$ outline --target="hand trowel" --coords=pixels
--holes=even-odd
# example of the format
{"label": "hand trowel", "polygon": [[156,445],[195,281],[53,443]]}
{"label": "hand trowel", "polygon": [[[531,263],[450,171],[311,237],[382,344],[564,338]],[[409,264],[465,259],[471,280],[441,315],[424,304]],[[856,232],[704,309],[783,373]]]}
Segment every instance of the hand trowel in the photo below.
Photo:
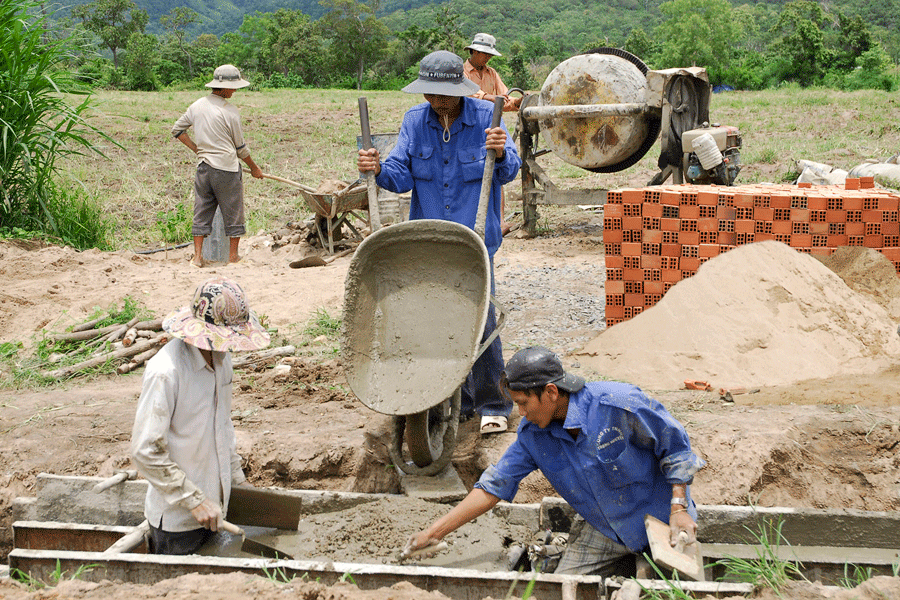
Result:
{"label": "hand trowel", "polygon": [[670,543],[670,526],[651,515],[647,514],[644,520],[653,561],[664,568],[675,570],[684,578],[696,581],[705,581],[704,567],[700,545],[697,541],[687,544],[688,533],[681,532],[677,545],[673,547]]}
{"label": "hand trowel", "polygon": [[227,521],[223,521],[222,528],[226,531],[232,534],[241,536],[242,540],[241,550],[248,553],[257,555],[268,558],[292,560],[292,556],[274,547],[246,537],[245,533],[243,529]]}

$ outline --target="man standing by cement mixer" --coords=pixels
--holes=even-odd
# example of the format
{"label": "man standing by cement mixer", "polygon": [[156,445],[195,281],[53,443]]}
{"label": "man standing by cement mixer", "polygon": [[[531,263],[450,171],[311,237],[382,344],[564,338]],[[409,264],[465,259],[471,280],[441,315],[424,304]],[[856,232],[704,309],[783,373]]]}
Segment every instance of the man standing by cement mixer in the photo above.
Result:
{"label": "man standing by cement mixer", "polygon": [[[375,171],[377,185],[395,193],[412,191],[409,219],[445,219],[474,229],[487,150],[492,149],[496,152],[484,238],[491,262],[491,292],[493,292],[493,257],[502,242],[500,202],[501,187],[516,177],[522,162],[505,126],[491,128],[492,105],[470,97],[479,87],[463,75],[463,59],[449,51],[436,51],[421,59],[418,78],[402,89],[406,93],[423,94],[426,102],[409,109],[404,116],[396,144],[382,163],[377,149],[359,150],[357,161],[359,172]],[[499,336],[476,361],[461,389],[461,418],[481,414],[480,433],[486,434],[506,431],[513,403],[501,394],[497,384],[503,365],[502,348]],[[494,309],[490,306],[482,341],[496,329]]]}
{"label": "man standing by cement mixer", "polygon": [[[470,51],[470,55],[464,64],[464,73],[466,77],[476,83],[480,90],[471,96],[492,102],[497,95],[504,98],[503,112],[518,111],[523,97],[509,98],[509,90],[496,70],[487,65],[491,58],[502,55],[496,48],[496,41],[495,37],[486,33],[477,33],[470,45],[465,48]],[[511,225],[505,221],[505,195],[501,187],[501,227],[503,235],[510,231]]]}

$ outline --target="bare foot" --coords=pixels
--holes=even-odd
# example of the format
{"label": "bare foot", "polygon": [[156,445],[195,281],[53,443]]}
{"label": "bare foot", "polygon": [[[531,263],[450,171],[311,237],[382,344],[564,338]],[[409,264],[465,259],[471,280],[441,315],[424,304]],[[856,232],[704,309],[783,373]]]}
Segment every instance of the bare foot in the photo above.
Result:
{"label": "bare foot", "polygon": [[202,258],[193,258],[190,262],[191,265],[197,268],[203,268],[204,266]]}
{"label": "bare foot", "polygon": [[504,236],[509,233],[512,229],[512,224],[508,222],[502,222],[501,225],[501,231],[503,236]]}

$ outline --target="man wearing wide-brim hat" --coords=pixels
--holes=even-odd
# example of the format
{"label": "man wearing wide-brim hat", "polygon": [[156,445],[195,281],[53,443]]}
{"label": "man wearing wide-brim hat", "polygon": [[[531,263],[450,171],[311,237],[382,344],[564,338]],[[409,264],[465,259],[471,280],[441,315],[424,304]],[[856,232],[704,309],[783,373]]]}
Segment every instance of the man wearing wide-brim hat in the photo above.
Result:
{"label": "man wearing wide-brim hat", "polygon": [[492,67],[488,66],[488,62],[495,56],[503,56],[500,52],[496,50],[496,38],[488,33],[476,33],[471,44],[466,47],[471,54],[464,64],[464,73],[466,77],[474,82],[479,86],[479,91],[472,96],[492,102],[496,96],[504,97],[504,105],[503,109],[505,112],[518,110],[523,97],[509,98],[509,90],[502,80],[498,72]]}
{"label": "man wearing wide-brim hat", "polygon": [[[262,178],[264,174],[252,159],[248,145],[244,139],[238,109],[228,102],[236,90],[251,85],[234,65],[227,64],[216,67],[212,80],[205,86],[212,89],[212,93],[195,101],[175,123],[172,129],[173,136],[197,155],[197,166],[194,185],[195,199],[192,226],[194,253],[191,264],[197,267],[203,267],[202,252],[204,238],[212,233],[212,224],[217,206],[221,211],[225,227],[225,234],[229,239],[229,264],[241,260],[238,250],[241,235],[246,234],[243,197],[242,171],[238,158],[246,163],[253,177]],[[193,126],[196,140],[192,139],[186,131]]]}
{"label": "man wearing wide-brim hat", "polygon": [[159,554],[194,554],[222,525],[232,486],[245,484],[231,419],[232,381],[231,352],[261,349],[269,345],[270,337],[248,305],[244,291],[235,281],[220,276],[205,282],[196,289],[191,304],[169,315],[163,322],[163,328],[172,338],[146,365],[132,433],[132,459],[138,471],[150,483],[145,501],[145,514],[150,526],[151,552]]}
{"label": "man wearing wide-brim hat", "polygon": [[[476,83],[479,87],[479,91],[473,94],[473,97],[493,102],[497,95],[504,98],[503,112],[518,111],[523,97],[510,98],[509,91],[496,70],[487,64],[493,56],[503,56],[496,48],[496,38],[488,33],[476,33],[471,44],[465,48],[469,50],[470,55],[464,64],[464,73],[466,77]],[[503,218],[501,225],[501,230],[504,236],[511,230],[512,225],[505,221],[505,192],[501,189],[501,214]]]}
{"label": "man wearing wide-brim hat", "polygon": [[[478,90],[477,85],[463,75],[463,59],[449,51],[436,51],[421,59],[418,78],[402,89],[405,93],[423,93],[426,102],[409,109],[404,116],[396,144],[382,163],[377,149],[359,151],[357,161],[360,172],[375,171],[377,185],[396,193],[412,192],[409,219],[446,219],[474,229],[488,148],[496,151],[485,229],[484,241],[491,259],[491,285],[493,293],[493,257],[502,242],[500,204],[501,185],[513,181],[522,162],[504,124],[491,129],[493,107],[490,103],[469,97]],[[475,363],[462,389],[462,413],[464,418],[481,415],[481,433],[505,433],[512,403],[501,394],[497,384],[503,365],[501,344],[498,336]],[[484,334],[485,338],[495,329],[495,314],[491,305]]]}

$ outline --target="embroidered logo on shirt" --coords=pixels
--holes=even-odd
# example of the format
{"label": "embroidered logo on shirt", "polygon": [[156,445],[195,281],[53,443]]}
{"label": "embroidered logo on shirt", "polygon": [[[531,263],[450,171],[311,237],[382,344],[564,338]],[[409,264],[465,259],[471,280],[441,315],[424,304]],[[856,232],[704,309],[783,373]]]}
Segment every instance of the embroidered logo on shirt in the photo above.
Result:
{"label": "embroidered logo on shirt", "polygon": [[600,432],[596,440],[597,456],[600,461],[606,463],[614,461],[620,455],[624,448],[625,440],[623,433],[619,427],[608,427]]}

